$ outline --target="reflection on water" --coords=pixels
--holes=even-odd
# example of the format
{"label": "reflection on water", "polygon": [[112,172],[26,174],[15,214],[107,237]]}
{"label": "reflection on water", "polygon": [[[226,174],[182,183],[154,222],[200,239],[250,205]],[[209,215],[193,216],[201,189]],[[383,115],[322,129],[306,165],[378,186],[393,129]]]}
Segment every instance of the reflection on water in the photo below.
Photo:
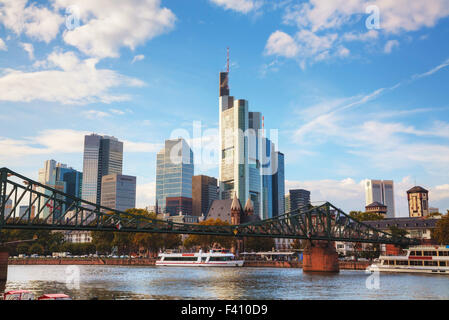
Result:
{"label": "reflection on water", "polygon": [[53,265],[49,266],[37,265],[23,266],[15,265],[9,267],[6,290],[19,289],[31,290],[38,296],[44,293],[66,293],[74,299],[249,299],[449,299],[449,276],[439,275],[395,274],[380,274],[380,289],[368,289],[365,284],[368,276],[364,271],[355,271],[343,270],[338,274],[304,274],[301,269],[259,268],[189,268],[110,266],[79,266],[79,288],[67,287],[67,266]]}

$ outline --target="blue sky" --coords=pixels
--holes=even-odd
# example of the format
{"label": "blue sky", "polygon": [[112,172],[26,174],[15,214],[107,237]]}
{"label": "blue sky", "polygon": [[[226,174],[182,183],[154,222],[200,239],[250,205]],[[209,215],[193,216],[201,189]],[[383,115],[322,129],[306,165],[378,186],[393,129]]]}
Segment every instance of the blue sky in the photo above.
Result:
{"label": "blue sky", "polygon": [[[416,183],[430,190],[430,205],[444,211],[449,208],[449,4],[447,0],[403,0],[347,1],[177,0],[87,1],[73,0],[29,1],[0,1],[0,164],[36,179],[44,160],[54,159],[82,171],[83,134],[93,132],[112,135],[125,142],[124,173],[138,176],[138,206],[154,204],[156,153],[166,139],[183,131],[192,139],[193,121],[200,121],[203,146],[215,147],[213,133],[218,127],[218,73],[226,68],[226,47],[230,47],[230,86],[232,95],[249,100],[250,110],[263,112],[266,129],[278,129],[279,150],[286,154],[286,187],[311,189],[313,201],[328,200],[345,210],[362,210],[365,205],[363,179],[391,179],[395,181],[396,211],[403,216],[407,215],[405,192]],[[195,174],[219,175],[216,163],[197,163]]]}

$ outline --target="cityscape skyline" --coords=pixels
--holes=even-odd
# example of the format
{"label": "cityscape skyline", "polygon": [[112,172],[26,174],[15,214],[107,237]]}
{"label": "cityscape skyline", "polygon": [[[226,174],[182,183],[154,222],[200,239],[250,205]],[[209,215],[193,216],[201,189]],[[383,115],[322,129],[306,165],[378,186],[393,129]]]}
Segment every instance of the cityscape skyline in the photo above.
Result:
{"label": "cityscape skyline", "polygon": [[[266,128],[279,128],[279,148],[285,155],[285,190],[300,188],[311,191],[312,202],[328,200],[346,210],[364,210],[364,179],[389,179],[394,181],[396,210],[399,216],[408,216],[406,191],[416,184],[428,189],[430,205],[444,211],[449,208],[448,95],[447,91],[449,46],[447,42],[448,13],[438,0],[429,5],[433,10],[405,8],[410,21],[396,20],[396,24],[391,23],[396,3],[389,8],[380,7],[380,15],[385,17],[379,30],[366,30],[364,10],[354,10],[343,13],[333,6],[325,18],[343,17],[341,25],[324,24],[323,29],[317,31],[313,28],[317,22],[307,17],[305,26],[299,26],[295,19],[302,13],[287,3],[275,7],[267,4],[247,11],[234,7],[225,7],[206,1],[191,4],[163,1],[152,10],[168,9],[167,23],[159,26],[145,25],[150,30],[160,30],[137,40],[132,47],[113,38],[111,42],[88,46],[83,42],[69,41],[65,34],[76,35],[76,30],[66,30],[63,11],[50,8],[47,1],[40,1],[41,6],[49,9],[59,29],[52,33],[31,32],[29,24],[22,30],[15,30],[4,20],[0,20],[0,67],[6,70],[0,77],[0,102],[3,112],[1,119],[4,125],[0,134],[0,164],[38,180],[37,171],[45,160],[54,159],[82,171],[83,136],[92,132],[118,137],[124,144],[124,172],[137,177],[137,206],[144,207],[154,203],[156,162],[155,157],[163,142],[176,129],[186,129],[193,138],[192,121],[201,121],[203,131],[218,128],[216,104],[216,73],[224,70],[226,46],[230,47],[231,90],[237,96],[246,98],[266,117]],[[108,85],[99,89],[80,74],[92,72]],[[218,177],[218,167],[207,164],[194,173]],[[36,89],[22,80],[30,76],[49,87]],[[101,10],[93,6],[90,10],[93,17],[101,15]],[[80,21],[81,25],[90,26],[92,16]],[[311,42],[323,40],[313,53]],[[20,91],[12,78],[13,70],[20,83]],[[320,8],[313,5],[307,10],[319,13]],[[204,134],[202,140],[213,141],[210,135]],[[17,124],[15,119],[21,119],[20,132]],[[223,23],[230,27],[224,31]]]}

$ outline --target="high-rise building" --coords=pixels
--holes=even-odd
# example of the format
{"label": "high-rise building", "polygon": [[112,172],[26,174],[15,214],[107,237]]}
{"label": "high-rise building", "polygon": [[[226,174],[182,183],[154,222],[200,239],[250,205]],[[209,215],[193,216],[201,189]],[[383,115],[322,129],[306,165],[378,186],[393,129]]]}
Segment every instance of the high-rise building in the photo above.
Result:
{"label": "high-rise building", "polygon": [[[192,196],[192,179],[194,171],[193,154],[192,150],[184,139],[179,138],[165,141],[165,147],[157,154],[156,175],[156,205],[159,213],[167,213],[167,198],[178,198],[176,199],[171,199],[171,203],[177,202],[181,207],[185,206],[184,211],[192,212],[191,202]],[[188,201],[180,198],[190,198],[190,210],[188,207]],[[174,214],[180,214],[178,212]]]}
{"label": "high-rise building", "polygon": [[219,78],[219,113],[220,141],[219,164],[219,185],[220,199],[231,199],[235,192],[241,203],[246,203],[249,198],[252,202],[254,207],[254,214],[263,219],[273,216],[273,212],[279,213],[277,209],[273,209],[273,176],[277,168],[273,168],[275,145],[263,135],[263,118],[261,112],[249,112],[248,107],[248,101],[230,96],[228,72],[221,72]]}
{"label": "high-rise building", "polygon": [[290,191],[289,189],[290,205],[290,211],[304,210],[308,206],[310,205],[310,191],[309,191],[302,189],[291,189]]}
{"label": "high-rise building", "polygon": [[136,177],[132,176],[117,174],[110,174],[102,177],[101,198],[101,206],[122,211],[124,211],[128,209],[135,208],[136,200]]}
{"label": "high-rise building", "polygon": [[285,194],[284,203],[284,209],[285,207],[284,212],[286,213],[290,213],[291,209],[290,204],[290,194],[286,195]]}
{"label": "high-rise building", "polygon": [[102,136],[95,134],[85,135],[84,147],[83,170],[82,195],[83,199],[93,203],[100,204],[101,200],[101,187],[102,177],[111,174],[122,174],[123,156],[123,143],[114,137]]}
{"label": "high-rise building", "polygon": [[409,207],[409,217],[424,217],[429,215],[429,205],[428,190],[425,189],[419,186],[416,186],[407,191],[407,196]]}
{"label": "high-rise building", "polygon": [[211,204],[213,200],[218,200],[218,192],[217,179],[215,178],[203,175],[192,176],[192,215],[197,216],[206,215]]}
{"label": "high-rise building", "polygon": [[284,154],[278,151],[274,153],[274,158],[276,162],[276,167],[277,169],[275,173],[272,177],[273,183],[273,217],[283,215],[285,211],[285,187],[284,158]]}
{"label": "high-rise building", "polygon": [[392,180],[366,180],[365,189],[365,194],[366,200],[365,207],[375,202],[378,202],[387,206],[387,218],[394,218],[395,216],[394,188],[394,184]]}

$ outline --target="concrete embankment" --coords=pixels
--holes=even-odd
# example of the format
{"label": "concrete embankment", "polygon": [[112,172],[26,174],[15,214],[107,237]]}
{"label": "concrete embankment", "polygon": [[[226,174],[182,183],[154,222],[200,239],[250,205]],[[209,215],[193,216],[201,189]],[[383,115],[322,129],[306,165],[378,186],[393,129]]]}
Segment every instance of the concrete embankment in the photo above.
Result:
{"label": "concrete embankment", "polygon": [[[128,266],[132,265],[141,266],[151,266],[155,265],[155,259],[147,258],[132,259],[110,258],[29,258],[13,259],[9,258],[8,265],[119,265]],[[266,261],[246,260],[244,264],[245,267],[263,267],[286,268],[302,268],[302,263],[297,261]],[[339,264],[341,270],[364,270],[371,264],[368,262],[360,261],[356,262],[352,261],[340,261]]]}

